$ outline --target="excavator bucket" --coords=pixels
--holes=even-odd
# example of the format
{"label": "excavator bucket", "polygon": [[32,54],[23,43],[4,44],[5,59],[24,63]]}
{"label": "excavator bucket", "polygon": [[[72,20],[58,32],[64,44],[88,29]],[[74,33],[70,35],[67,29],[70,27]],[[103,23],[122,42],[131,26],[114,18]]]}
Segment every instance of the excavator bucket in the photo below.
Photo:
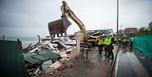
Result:
{"label": "excavator bucket", "polygon": [[65,34],[67,29],[71,24],[72,23],[65,18],[64,18],[54,21],[48,23],[48,27],[50,35],[50,36],[54,35],[54,37],[57,33],[57,35],[61,34],[61,36],[64,32]]}

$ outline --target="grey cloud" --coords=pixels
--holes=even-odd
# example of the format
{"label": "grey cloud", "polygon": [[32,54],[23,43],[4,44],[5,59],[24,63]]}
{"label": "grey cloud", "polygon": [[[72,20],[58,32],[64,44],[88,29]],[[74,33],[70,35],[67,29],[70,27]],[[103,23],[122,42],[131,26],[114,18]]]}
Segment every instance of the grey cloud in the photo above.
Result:
{"label": "grey cloud", "polygon": [[[62,5],[62,0],[0,0],[0,35],[6,34],[7,35],[12,35],[17,34],[17,36],[21,35],[30,36],[37,35],[35,34],[47,35],[48,31],[47,26],[48,22],[56,20],[60,18],[61,14],[60,6]],[[86,29],[91,29],[96,28],[100,29],[105,28],[111,28],[115,29],[116,23],[116,0],[70,0],[66,0],[71,9],[73,10],[78,17],[85,25]],[[119,0],[120,2],[120,25],[129,26],[127,27],[133,26],[138,27],[143,26],[147,26],[148,22],[152,21],[152,0]],[[70,31],[67,31],[72,33],[73,29],[78,30],[76,24],[72,25],[74,24],[72,23],[71,29],[67,29]],[[7,33],[9,31],[12,33]]]}

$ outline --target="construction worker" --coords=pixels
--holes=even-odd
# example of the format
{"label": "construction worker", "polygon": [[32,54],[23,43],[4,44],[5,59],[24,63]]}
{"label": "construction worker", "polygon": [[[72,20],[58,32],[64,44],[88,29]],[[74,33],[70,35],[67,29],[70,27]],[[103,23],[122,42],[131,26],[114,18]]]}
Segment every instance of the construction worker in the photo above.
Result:
{"label": "construction worker", "polygon": [[123,38],[122,43],[123,41],[123,47],[126,47],[126,38]]}
{"label": "construction worker", "polygon": [[131,50],[133,47],[133,38],[131,37],[129,42],[129,46]]}
{"label": "construction worker", "polygon": [[108,37],[106,35],[104,38],[104,42],[102,43],[104,43],[105,55],[103,56],[108,56],[108,51],[107,47]]}
{"label": "construction worker", "polygon": [[109,35],[108,37],[107,44],[108,56],[107,54],[106,58],[114,59],[114,55],[112,49],[113,51],[114,45],[114,37],[113,39],[112,35]]}
{"label": "construction worker", "polygon": [[129,43],[130,39],[128,37],[126,40],[126,45],[129,46]]}
{"label": "construction worker", "polygon": [[103,42],[103,37],[101,35],[98,39],[98,46],[99,54],[101,54],[103,49],[103,45],[104,47]]}
{"label": "construction worker", "polygon": [[121,44],[122,41],[120,37],[118,40],[118,41],[121,46]]}

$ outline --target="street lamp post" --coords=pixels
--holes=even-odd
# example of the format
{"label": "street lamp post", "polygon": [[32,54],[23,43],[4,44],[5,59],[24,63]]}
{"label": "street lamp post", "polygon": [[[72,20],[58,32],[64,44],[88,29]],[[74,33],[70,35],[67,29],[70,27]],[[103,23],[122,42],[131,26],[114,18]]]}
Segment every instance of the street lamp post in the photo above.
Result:
{"label": "street lamp post", "polygon": [[119,20],[119,0],[117,0],[117,45],[118,43],[118,32]]}
{"label": "street lamp post", "polygon": [[[118,32],[119,20],[119,0],[117,0],[117,45],[118,43]],[[116,62],[116,59],[118,54],[119,48],[118,49],[117,51],[116,49],[116,55],[113,62],[111,68],[112,66],[111,71],[112,72],[113,72]],[[110,76],[107,77],[112,77],[114,75],[112,74],[114,73],[110,73]],[[119,47],[119,45],[117,46]]]}

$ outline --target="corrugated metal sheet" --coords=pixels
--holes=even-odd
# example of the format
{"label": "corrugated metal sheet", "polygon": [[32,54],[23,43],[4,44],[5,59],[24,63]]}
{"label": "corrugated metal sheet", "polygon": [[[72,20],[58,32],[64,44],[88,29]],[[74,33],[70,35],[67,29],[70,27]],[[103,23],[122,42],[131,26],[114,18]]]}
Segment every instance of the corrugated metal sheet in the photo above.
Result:
{"label": "corrugated metal sheet", "polygon": [[47,50],[41,50],[39,51],[35,53],[36,52],[30,53],[25,53],[24,56],[24,60],[29,63],[34,64],[38,64],[48,60],[55,60],[61,57],[60,56],[60,55],[49,51]]}
{"label": "corrugated metal sheet", "polygon": [[35,55],[33,56],[32,57],[37,59],[43,61],[49,60],[50,59],[39,55]]}
{"label": "corrugated metal sheet", "polygon": [[46,50],[42,50],[38,52],[39,54],[40,55],[44,57],[46,57],[52,60],[54,60],[60,57],[60,55]]}
{"label": "corrugated metal sheet", "polygon": [[25,77],[25,67],[24,60],[22,54],[22,49],[21,42],[19,41],[10,41],[0,40],[0,77]]}
{"label": "corrugated metal sheet", "polygon": [[30,56],[26,56],[25,58],[24,56],[24,60],[32,64],[38,64],[42,62],[42,61],[37,59]]}

